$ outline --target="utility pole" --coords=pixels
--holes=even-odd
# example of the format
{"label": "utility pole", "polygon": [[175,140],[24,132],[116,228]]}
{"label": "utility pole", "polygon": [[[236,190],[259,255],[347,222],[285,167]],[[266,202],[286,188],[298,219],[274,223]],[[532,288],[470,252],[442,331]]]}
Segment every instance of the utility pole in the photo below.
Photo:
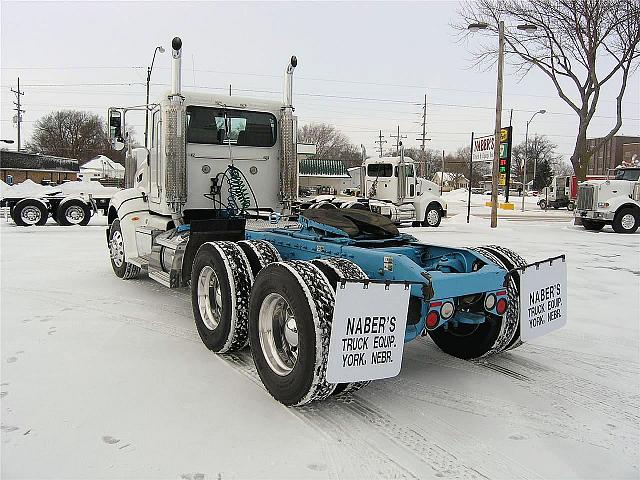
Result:
{"label": "utility pole", "polygon": [[495,130],[494,137],[494,154],[492,174],[491,216],[491,228],[497,228],[498,191],[499,165],[501,134],[502,101],[503,85],[504,49],[505,38],[504,33],[504,21],[500,21],[498,27],[499,38],[498,55],[498,74],[497,79],[496,102]]}
{"label": "utility pole", "polygon": [[[422,133],[421,138],[415,140],[421,140],[421,151],[425,153],[425,142],[431,140],[430,138],[426,138],[426,134],[427,112],[427,96],[425,93],[424,99],[422,119]],[[424,163],[422,163],[421,172],[424,167]]]}
{"label": "utility pole", "polygon": [[17,107],[13,109],[17,112],[16,116],[17,130],[17,151],[20,151],[21,145],[21,131],[22,115],[25,111],[21,109],[21,96],[24,95],[24,92],[20,91],[20,80],[18,76],[17,90],[11,89],[11,91],[17,96],[17,101],[14,101],[14,105]]}
{"label": "utility pole", "polygon": [[442,195],[443,191],[443,186],[445,171],[445,150],[443,150],[442,153],[442,168],[440,182],[440,195]]}
{"label": "utility pole", "polygon": [[397,130],[397,135],[390,135],[391,138],[395,138],[396,140],[396,154],[399,155],[399,147],[402,140],[402,139],[406,139],[408,137],[405,135],[400,135],[400,128],[398,125]]}
{"label": "utility pole", "polygon": [[383,139],[382,131],[380,129],[378,139],[375,143],[379,144],[378,145],[377,150],[379,151],[380,155],[380,157],[383,157],[383,143],[387,143],[387,141]]}

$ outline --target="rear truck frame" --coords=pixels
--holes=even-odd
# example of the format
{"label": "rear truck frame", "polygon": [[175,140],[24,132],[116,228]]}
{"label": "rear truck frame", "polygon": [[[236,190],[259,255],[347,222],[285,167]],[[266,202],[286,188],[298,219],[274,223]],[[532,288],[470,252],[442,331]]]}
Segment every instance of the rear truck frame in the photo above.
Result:
{"label": "rear truck frame", "polygon": [[106,216],[110,205],[111,196],[106,196],[90,194],[84,194],[64,195],[59,193],[27,197],[7,197],[0,199],[0,206],[9,208],[10,216],[17,226],[45,225],[50,216],[61,226],[79,225],[84,226],[88,224],[92,215],[100,211]]}
{"label": "rear truck frame", "polygon": [[[298,193],[295,130],[292,102],[292,77],[297,61],[293,56],[285,72],[285,89],[283,103],[213,95],[201,96],[180,91],[181,40],[176,37],[172,43],[173,72],[171,92],[152,106],[152,149],[130,149],[126,160],[136,167],[132,187],[116,193],[109,208],[106,236],[113,272],[122,279],[135,278],[145,269],[151,279],[171,288],[189,288],[196,328],[205,347],[220,355],[249,347],[258,373],[269,394],[285,405],[295,406],[357,391],[373,380],[399,374],[404,343],[428,335],[446,353],[465,359],[489,356],[518,347],[526,334],[557,329],[565,315],[557,304],[536,305],[531,302],[560,302],[566,307],[565,281],[552,272],[536,287],[537,273],[524,274],[528,263],[514,251],[498,246],[458,248],[421,243],[411,235],[400,233],[391,218],[361,208],[310,208],[294,215]],[[114,145],[124,145],[124,109],[111,108],[110,132]]]}

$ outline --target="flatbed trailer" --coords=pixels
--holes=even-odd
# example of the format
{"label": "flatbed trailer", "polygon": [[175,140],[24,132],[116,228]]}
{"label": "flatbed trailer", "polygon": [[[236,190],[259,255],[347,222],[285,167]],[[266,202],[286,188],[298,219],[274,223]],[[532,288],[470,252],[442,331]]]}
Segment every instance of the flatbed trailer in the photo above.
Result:
{"label": "flatbed trailer", "polygon": [[50,216],[60,225],[68,226],[73,225],[87,225],[92,215],[99,212],[106,216],[108,212],[112,195],[90,194],[79,193],[66,195],[60,192],[34,196],[8,196],[0,199],[0,207],[8,208],[11,217],[15,224],[20,226],[45,225]]}

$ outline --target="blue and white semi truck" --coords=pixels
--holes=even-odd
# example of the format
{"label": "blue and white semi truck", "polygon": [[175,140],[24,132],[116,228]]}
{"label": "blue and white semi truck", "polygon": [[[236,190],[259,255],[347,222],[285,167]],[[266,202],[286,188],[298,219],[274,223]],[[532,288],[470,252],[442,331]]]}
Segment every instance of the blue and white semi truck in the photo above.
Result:
{"label": "blue and white semi truck", "polygon": [[[521,277],[529,265],[521,256],[503,247],[490,246],[467,249],[425,244],[399,231],[388,217],[360,209],[309,209],[294,217],[297,199],[296,121],[292,101],[292,76],[298,61],[293,56],[286,70],[283,102],[186,92],[180,88],[181,39],[172,40],[172,84],[170,92],[149,108],[151,116],[151,146],[129,150],[127,159],[132,186],[113,196],[108,213],[107,239],[114,273],[124,279],[134,278],[145,268],[150,278],[170,288],[190,288],[196,328],[206,348],[221,354],[250,347],[257,371],[268,392],[284,405],[299,405],[357,391],[371,380],[399,373],[404,343],[428,334],[444,352],[466,360],[496,354],[518,347],[533,328],[554,329],[550,322],[567,313],[563,279],[547,275],[548,287],[536,288],[525,308],[532,316],[525,325],[521,317]],[[113,145],[126,146],[124,117],[132,109],[113,107],[108,112]],[[536,263],[537,268],[564,263],[564,256]],[[555,308],[542,315],[534,301]]]}

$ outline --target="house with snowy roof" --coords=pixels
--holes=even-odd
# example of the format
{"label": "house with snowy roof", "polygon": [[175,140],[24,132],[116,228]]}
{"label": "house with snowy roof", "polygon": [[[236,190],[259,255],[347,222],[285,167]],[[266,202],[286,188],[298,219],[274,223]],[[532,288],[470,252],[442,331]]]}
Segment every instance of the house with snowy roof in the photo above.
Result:
{"label": "house with snowy roof", "polygon": [[100,155],[93,159],[92,159],[80,166],[79,178],[83,180],[92,180],[101,181],[116,180],[116,183],[124,180],[125,170],[124,166],[112,160],[108,157],[104,155]]}

